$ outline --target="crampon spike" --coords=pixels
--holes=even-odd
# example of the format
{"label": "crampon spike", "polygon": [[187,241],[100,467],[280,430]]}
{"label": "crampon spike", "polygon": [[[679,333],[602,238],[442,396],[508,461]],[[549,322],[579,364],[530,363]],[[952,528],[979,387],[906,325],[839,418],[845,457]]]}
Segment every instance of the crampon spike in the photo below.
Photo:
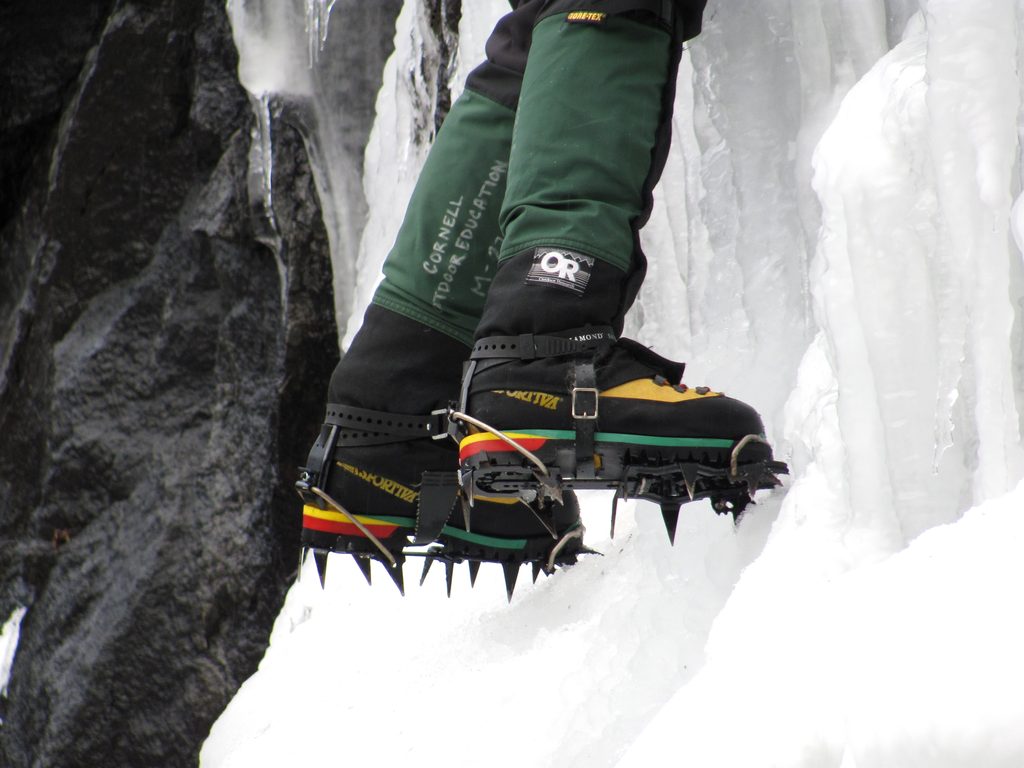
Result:
{"label": "crampon spike", "polygon": [[315,564],[322,590],[325,586],[326,576],[327,570],[327,565],[329,552],[326,550],[318,549],[314,549],[313,552]]}
{"label": "crampon spike", "polygon": [[612,501],[612,505],[610,525],[610,538],[614,539],[617,513],[617,507],[620,497],[621,488],[616,488]]}
{"label": "crampon spike", "polygon": [[554,501],[560,505],[564,505],[564,496],[561,487],[556,485],[549,490],[549,495]]}
{"label": "crampon spike", "polygon": [[476,581],[480,566],[480,561],[469,561],[468,565],[469,569],[471,583],[471,587],[475,587],[475,581]]}
{"label": "crampon spike", "polygon": [[454,563],[450,561],[446,561],[445,566],[445,572],[447,595],[450,599],[451,595],[453,578],[454,568]]}
{"label": "crampon spike", "polygon": [[435,559],[431,557],[424,557],[424,565],[419,584],[422,588],[428,573]]}
{"label": "crampon spike", "polygon": [[302,569],[306,560],[308,552],[308,547],[300,547],[299,555],[298,568],[296,578],[297,581],[301,581]]}
{"label": "crampon spike", "polygon": [[747,479],[748,495],[751,502],[754,501],[755,494],[760,485],[760,479],[748,474]]}
{"label": "crampon spike", "polygon": [[504,573],[508,601],[511,602],[512,597],[514,590],[520,567],[520,563],[503,563],[502,566]]}
{"label": "crampon spike", "polygon": [[680,504],[664,501],[661,506],[662,516],[670,541],[674,545],[675,536],[678,520]]}
{"label": "crampon spike", "polygon": [[357,555],[353,555],[353,560],[366,580],[368,584],[372,586],[371,573],[371,558],[363,557]]}
{"label": "crampon spike", "polygon": [[387,572],[398,588],[404,598],[404,581],[403,564],[401,560],[393,566],[385,563]]}
{"label": "crampon spike", "polygon": [[695,464],[682,464],[682,472],[685,486],[690,500],[694,501],[696,489],[696,484],[699,474],[699,467]]}
{"label": "crampon spike", "polygon": [[534,561],[532,564],[532,575],[533,583],[536,583],[537,579],[543,568],[542,562],[538,561]]}

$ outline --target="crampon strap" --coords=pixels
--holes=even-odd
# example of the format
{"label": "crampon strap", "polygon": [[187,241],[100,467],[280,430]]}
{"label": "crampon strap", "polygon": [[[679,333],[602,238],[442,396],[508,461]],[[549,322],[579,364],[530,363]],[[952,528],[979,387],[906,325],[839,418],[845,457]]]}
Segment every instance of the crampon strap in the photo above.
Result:
{"label": "crampon strap", "polygon": [[443,409],[426,414],[402,414],[379,411],[332,403],[327,405],[324,424],[339,427],[335,445],[352,447],[404,442],[425,438],[440,439],[447,435],[447,411]]}
{"label": "crampon strap", "polygon": [[437,540],[449,518],[455,503],[459,487],[457,472],[436,472],[424,471],[422,477],[413,543],[417,545],[425,545]]}
{"label": "crampon strap", "polygon": [[595,358],[618,341],[612,327],[589,327],[568,331],[558,336],[526,334],[515,336],[492,336],[478,340],[473,348],[463,382],[460,404],[465,405],[471,380],[479,361],[486,361],[515,360],[528,361],[543,358],[573,356],[572,389],[572,415],[576,433],[576,456],[578,477],[594,478],[594,436],[597,428],[598,408],[598,393],[595,368]]}
{"label": "crampon strap", "polygon": [[336,448],[355,447],[391,444],[429,438],[437,440],[447,438],[448,432],[447,409],[442,409],[426,414],[399,414],[362,408],[340,404],[331,403],[327,405],[323,428],[308,456],[306,466],[300,470],[300,479],[295,485],[305,500],[312,487],[326,488]]}
{"label": "crampon strap", "polygon": [[558,336],[546,335],[524,334],[513,336],[494,336],[483,338],[476,342],[470,355],[470,360],[504,359],[530,360],[579,354],[609,347],[616,342],[616,336],[610,327],[577,329]]}

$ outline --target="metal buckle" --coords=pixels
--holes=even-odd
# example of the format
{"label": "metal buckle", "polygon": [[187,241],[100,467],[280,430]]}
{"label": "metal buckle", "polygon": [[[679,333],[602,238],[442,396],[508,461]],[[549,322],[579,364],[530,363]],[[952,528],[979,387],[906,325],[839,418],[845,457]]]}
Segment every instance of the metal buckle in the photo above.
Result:
{"label": "metal buckle", "polygon": [[451,429],[452,425],[448,417],[449,411],[447,408],[430,411],[431,418],[427,430],[430,435],[432,440],[443,440],[449,437],[455,437],[451,433]]}
{"label": "metal buckle", "polygon": [[[582,420],[596,420],[598,417],[598,410],[599,394],[597,388],[575,387],[571,390],[572,400],[572,418]],[[579,412],[577,397],[578,393],[583,393],[592,395],[593,399],[592,406],[592,410],[586,406],[591,405],[588,403],[584,403],[583,413]]]}

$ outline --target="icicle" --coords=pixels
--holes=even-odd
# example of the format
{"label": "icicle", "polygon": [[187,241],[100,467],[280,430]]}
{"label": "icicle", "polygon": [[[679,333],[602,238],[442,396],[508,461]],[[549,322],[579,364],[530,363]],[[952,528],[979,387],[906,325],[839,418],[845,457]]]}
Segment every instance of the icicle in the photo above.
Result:
{"label": "icicle", "polygon": [[320,54],[324,51],[328,34],[328,28],[331,12],[337,0],[305,0],[305,13],[306,23],[305,27],[308,41],[308,64],[310,68],[314,67],[319,61]]}
{"label": "icicle", "polygon": [[283,323],[287,312],[288,300],[286,268],[280,233],[274,209],[273,180],[273,148],[271,103],[272,93],[264,92],[257,98],[251,99],[257,118],[253,131],[249,157],[249,191],[251,204],[260,206],[260,220],[265,229],[257,234],[258,239],[269,247],[274,255],[279,275],[280,307]]}
{"label": "icicle", "polygon": [[271,223],[275,232],[277,228],[273,212],[273,154],[270,103],[271,94],[264,93],[259,96],[256,110],[257,118],[257,134],[253,149],[258,155],[258,162],[251,166],[251,172],[255,173],[261,193],[260,197],[266,217]]}

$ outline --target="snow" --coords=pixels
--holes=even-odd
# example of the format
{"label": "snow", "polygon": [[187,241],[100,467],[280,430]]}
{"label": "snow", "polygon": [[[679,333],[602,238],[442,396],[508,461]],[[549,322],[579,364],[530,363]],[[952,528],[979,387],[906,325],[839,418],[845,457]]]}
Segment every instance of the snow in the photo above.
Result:
{"label": "snow", "polygon": [[[959,522],[930,529],[900,553],[825,581],[790,583],[784,596],[771,602],[771,608],[748,604],[756,596],[735,594],[717,620],[702,672],[664,708],[621,763],[620,768],[649,765],[670,749],[675,763],[708,766],[889,766],[938,768],[1020,766],[1024,752],[1024,616],[1017,590],[1024,581],[1024,558],[1019,557],[1024,537],[1024,482],[1012,492],[971,510]],[[763,614],[753,635],[750,617]]]}
{"label": "snow", "polygon": [[[687,359],[690,384],[709,383],[757,406],[793,475],[783,492],[765,494],[737,528],[702,504],[684,508],[675,548],[669,548],[657,509],[643,502],[620,508],[617,536],[607,538],[609,498],[595,493],[583,499],[589,544],[605,553],[531,586],[526,569],[508,606],[498,568],[483,571],[473,592],[462,572],[448,601],[440,567],[418,588],[409,567],[404,601],[379,570],[371,590],[351,563],[333,557],[324,593],[310,564],[288,597],[259,672],[247,681],[212,730],[201,755],[205,768],[369,760],[375,764],[585,766],[681,765],[823,767],[1024,765],[1024,613],[1018,591],[1024,580],[1024,461],[1021,432],[1024,403],[1021,146],[1021,34],[1024,6],[1004,0],[774,0],[744,5],[711,1],[703,34],[684,55],[674,121],[675,141],[644,241],[651,259],[649,278],[627,326],[631,334],[667,355]],[[429,48],[418,2],[402,11],[366,163],[369,211],[351,303],[350,338],[372,291],[433,128],[423,115],[431,84],[416,81],[408,64]],[[457,71],[472,67],[503,2],[465,3]]]}
{"label": "snow", "polygon": [[[338,555],[330,558],[326,591],[322,593],[311,559],[277,622],[260,672],[246,683],[204,747],[204,766],[268,766],[317,760],[337,749],[339,732],[346,731],[345,759],[391,765],[419,762],[455,765],[479,764],[483,754],[488,765],[607,765],[642,729],[648,720],[697,669],[709,628],[742,567],[764,543],[766,519],[753,517],[737,531],[705,505],[701,513],[681,518],[676,547],[670,548],[659,514],[654,506],[620,505],[615,543],[608,540],[609,500],[604,494],[589,494],[585,502],[589,541],[606,555],[589,557],[571,570],[532,585],[524,567],[512,604],[507,604],[500,567],[482,567],[475,589],[470,589],[468,572],[457,572],[451,600],[446,597],[443,569],[434,567],[422,588],[413,582],[419,568],[407,566],[407,598],[401,598],[381,568],[374,570],[375,589],[368,588],[356,567]],[[457,735],[457,752],[447,743]]]}

